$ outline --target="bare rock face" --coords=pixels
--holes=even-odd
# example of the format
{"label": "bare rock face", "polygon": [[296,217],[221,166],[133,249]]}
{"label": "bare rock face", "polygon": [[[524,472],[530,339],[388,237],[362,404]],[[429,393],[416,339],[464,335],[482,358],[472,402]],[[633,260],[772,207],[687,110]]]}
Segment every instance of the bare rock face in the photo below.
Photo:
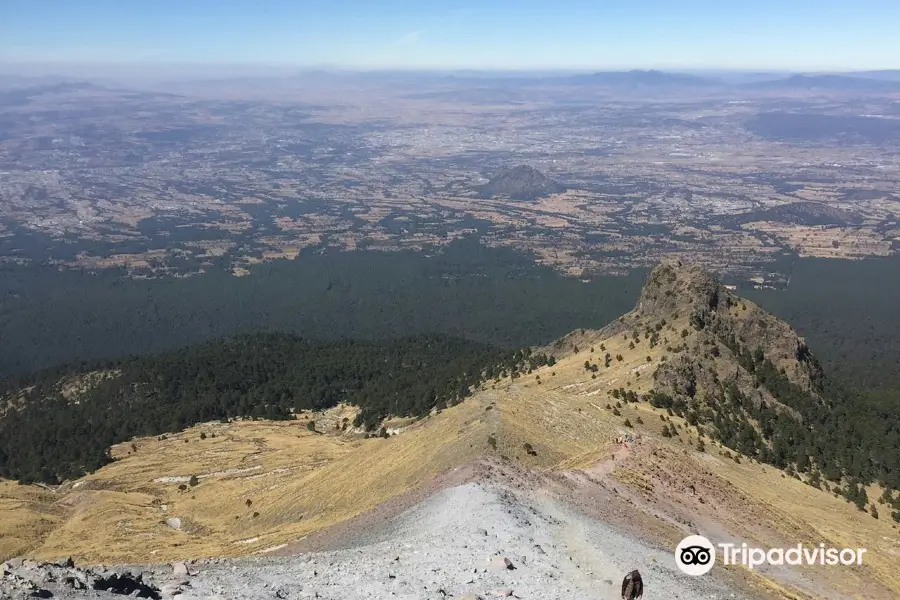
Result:
{"label": "bare rock face", "polygon": [[[695,343],[710,347],[714,344],[719,353],[736,360],[739,353],[756,353],[772,363],[793,384],[808,392],[819,393],[822,388],[822,370],[806,344],[787,323],[767,313],[754,304],[735,295],[702,267],[677,261],[666,261],[654,268],[642,290],[635,314],[652,320],[673,319],[679,316],[688,316],[691,329],[698,332]],[[661,376],[666,375],[665,371],[696,372],[696,368],[690,368],[681,360],[662,369]],[[705,355],[704,347],[686,350],[685,355],[696,357]]]}
{"label": "bare rock face", "polygon": [[660,317],[670,316],[679,311],[696,309],[701,312],[708,311],[716,311],[727,306],[728,291],[707,271],[698,265],[685,264],[680,261],[664,261],[652,270],[641,292],[636,309],[637,314]]}
{"label": "bare rock face", "polygon": [[[618,330],[603,330],[606,335],[649,328],[661,334],[674,349],[658,367],[653,375],[657,406],[668,406],[696,422],[711,424],[715,415],[742,413],[751,422],[759,409],[771,410],[801,421],[802,414],[828,408],[822,396],[823,378],[821,367],[805,343],[789,325],[727,289],[710,273],[700,266],[674,260],[661,263],[651,271],[634,310],[614,325]],[[678,322],[677,331],[665,327]]]}

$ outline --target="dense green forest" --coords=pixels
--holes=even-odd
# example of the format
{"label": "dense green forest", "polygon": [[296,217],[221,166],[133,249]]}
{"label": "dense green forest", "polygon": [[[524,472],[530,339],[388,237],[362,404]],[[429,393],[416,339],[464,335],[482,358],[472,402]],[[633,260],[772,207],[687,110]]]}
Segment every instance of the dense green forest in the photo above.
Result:
{"label": "dense green forest", "polygon": [[[816,469],[812,472],[813,482],[825,486],[834,483],[842,471],[847,476],[840,493],[861,508],[875,499],[867,499],[861,484],[878,481],[894,489],[900,489],[900,317],[900,256],[858,261],[807,259],[797,261],[787,290],[743,290],[739,292],[791,324],[820,359],[827,375],[824,393],[831,401],[831,410],[804,414],[806,421],[816,424],[812,433],[796,434],[794,447],[801,448],[798,466],[807,466],[802,456],[809,455]],[[892,516],[900,521],[900,500],[894,500]]]}
{"label": "dense green forest", "polygon": [[[291,419],[295,410],[328,408],[342,402],[361,407],[355,425],[371,430],[386,416],[425,416],[431,409],[453,404],[468,396],[471,387],[503,374],[514,376],[554,360],[527,350],[505,351],[476,342],[440,335],[425,335],[382,342],[313,342],[290,334],[272,333],[239,336],[200,344],[163,354],[58,368],[5,382],[0,397],[15,398],[20,390],[28,390],[15,400],[19,406],[0,418],[0,477],[52,483],[93,471],[109,461],[108,447],[135,437],[177,431],[199,422],[237,417]],[[116,373],[74,397],[64,395],[62,384],[75,374],[99,371]]]}
{"label": "dense green forest", "polygon": [[278,261],[255,266],[250,276],[236,278],[221,270],[186,279],[128,280],[115,270],[92,273],[0,265],[0,378],[69,362],[159,352],[218,337],[263,330],[284,331],[319,340],[352,339],[380,340],[436,331],[511,349],[548,342],[579,327],[602,327],[633,307],[645,274],[599,277],[587,284],[559,274],[512,250],[487,248],[473,238],[453,243],[442,254],[355,252],[305,256],[295,261]]}
{"label": "dense green forest", "polygon": [[900,259],[900,255],[895,257],[850,261],[822,259],[802,259],[797,261],[787,290],[763,290],[743,289],[738,292],[792,325],[822,361],[831,379],[848,383],[859,389],[871,390],[900,389]]}

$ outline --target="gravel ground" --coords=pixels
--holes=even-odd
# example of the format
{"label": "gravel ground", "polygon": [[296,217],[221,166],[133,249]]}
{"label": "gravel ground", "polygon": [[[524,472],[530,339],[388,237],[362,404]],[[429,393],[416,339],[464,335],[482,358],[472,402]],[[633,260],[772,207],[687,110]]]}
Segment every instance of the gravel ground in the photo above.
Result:
{"label": "gravel ground", "polygon": [[[606,524],[598,522],[540,493],[520,492],[521,500],[512,491],[492,484],[472,482],[443,489],[419,504],[361,533],[359,538],[340,550],[281,557],[201,561],[186,565],[190,573],[174,573],[172,566],[134,567],[129,570],[160,591],[159,598],[200,599],[287,599],[320,598],[324,600],[383,599],[426,599],[511,597],[542,600],[617,599],[621,578],[632,569],[639,568],[645,580],[645,600],[749,599],[742,591],[730,589],[711,574],[697,578],[684,575],[676,568],[672,552],[650,546]],[[29,572],[42,580],[37,586],[58,598],[123,598],[110,592],[77,591],[64,584],[65,576],[63,565],[48,575],[49,567],[25,564],[7,573],[0,585],[0,598],[34,597],[23,586]]]}

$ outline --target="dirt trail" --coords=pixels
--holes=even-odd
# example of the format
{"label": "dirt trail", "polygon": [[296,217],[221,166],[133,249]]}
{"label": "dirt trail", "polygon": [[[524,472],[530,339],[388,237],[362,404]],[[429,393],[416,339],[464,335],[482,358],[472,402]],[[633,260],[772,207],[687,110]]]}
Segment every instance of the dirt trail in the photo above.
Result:
{"label": "dirt trail", "polygon": [[[181,600],[206,599],[288,600],[292,599],[353,600],[390,598],[440,600],[472,594],[485,598],[510,596],[539,600],[615,600],[622,575],[635,567],[645,574],[648,599],[751,600],[750,596],[719,581],[716,577],[691,578],[677,571],[672,555],[608,525],[587,517],[552,498],[491,483],[471,482],[449,487],[386,520],[377,531],[354,531],[356,542],[369,542],[335,551],[290,556],[198,562],[190,567],[197,574],[175,581],[170,567],[137,567],[157,588],[166,585],[167,597]],[[103,592],[78,592],[57,586],[51,590],[56,598],[122,598]],[[503,558],[508,559],[513,568],[506,568]]]}

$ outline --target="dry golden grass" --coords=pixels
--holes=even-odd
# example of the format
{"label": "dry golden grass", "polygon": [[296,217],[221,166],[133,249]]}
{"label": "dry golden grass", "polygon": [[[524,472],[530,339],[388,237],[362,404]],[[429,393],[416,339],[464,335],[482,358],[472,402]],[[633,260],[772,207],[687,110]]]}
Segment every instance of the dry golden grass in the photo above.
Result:
{"label": "dry golden grass", "polygon": [[28,553],[34,550],[51,530],[61,522],[61,514],[52,506],[57,495],[38,486],[21,486],[14,482],[0,480],[0,561],[4,558]]}
{"label": "dry golden grass", "polygon": [[[843,568],[831,574],[831,583],[840,589],[845,588],[848,594],[860,589],[865,578],[875,578],[900,596],[900,575],[896,568],[900,561],[900,536],[889,518],[876,519],[840,498],[789,477],[782,477],[782,472],[772,467],[746,461],[738,464],[731,460],[722,459],[708,462],[715,473],[767,509],[767,524],[794,543],[818,544],[824,542],[826,546],[842,548],[867,548],[863,568]],[[815,572],[821,577],[823,569]]]}

